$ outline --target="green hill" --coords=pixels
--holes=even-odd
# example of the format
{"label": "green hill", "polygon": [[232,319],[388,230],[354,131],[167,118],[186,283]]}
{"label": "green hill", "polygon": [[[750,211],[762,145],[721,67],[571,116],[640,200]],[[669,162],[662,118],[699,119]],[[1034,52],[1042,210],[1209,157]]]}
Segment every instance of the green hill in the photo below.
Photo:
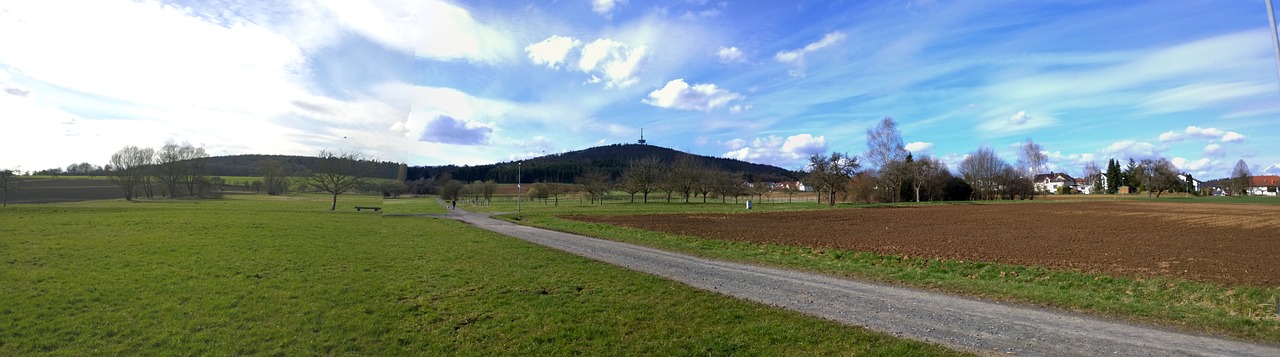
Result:
{"label": "green hill", "polygon": [[558,154],[543,156],[516,162],[507,162],[475,166],[417,166],[408,168],[408,179],[433,178],[448,172],[454,179],[465,181],[486,180],[492,179],[504,183],[517,182],[517,175],[523,183],[540,182],[555,182],[568,183],[588,169],[599,169],[610,173],[615,179],[620,177],[630,161],[652,157],[669,166],[682,157],[689,156],[702,166],[720,171],[741,174],[748,179],[759,179],[763,181],[795,180],[799,175],[795,172],[774,166],[751,163],[739,160],[696,155],[658,146],[634,144],[614,144]]}

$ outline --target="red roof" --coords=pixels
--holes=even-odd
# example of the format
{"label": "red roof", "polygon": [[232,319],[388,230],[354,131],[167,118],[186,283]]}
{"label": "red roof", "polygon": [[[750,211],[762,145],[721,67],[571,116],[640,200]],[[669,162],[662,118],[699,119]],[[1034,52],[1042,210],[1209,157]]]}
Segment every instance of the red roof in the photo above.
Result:
{"label": "red roof", "polygon": [[1263,187],[1280,186],[1280,176],[1271,175],[1269,176],[1254,176],[1250,177],[1250,187]]}

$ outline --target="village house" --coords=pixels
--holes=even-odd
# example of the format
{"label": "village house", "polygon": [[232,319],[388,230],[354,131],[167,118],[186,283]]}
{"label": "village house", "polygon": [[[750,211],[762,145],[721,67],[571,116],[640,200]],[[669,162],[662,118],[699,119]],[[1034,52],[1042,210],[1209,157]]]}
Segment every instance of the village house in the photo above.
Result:
{"label": "village house", "polygon": [[1277,196],[1280,189],[1280,176],[1271,175],[1267,176],[1254,176],[1250,177],[1250,182],[1248,191],[1248,195],[1255,196]]}
{"label": "village house", "polygon": [[1049,173],[1036,175],[1033,179],[1035,186],[1036,192],[1042,192],[1057,193],[1060,187],[1065,187],[1072,189],[1077,188],[1076,180],[1066,173],[1057,173],[1051,172]]}

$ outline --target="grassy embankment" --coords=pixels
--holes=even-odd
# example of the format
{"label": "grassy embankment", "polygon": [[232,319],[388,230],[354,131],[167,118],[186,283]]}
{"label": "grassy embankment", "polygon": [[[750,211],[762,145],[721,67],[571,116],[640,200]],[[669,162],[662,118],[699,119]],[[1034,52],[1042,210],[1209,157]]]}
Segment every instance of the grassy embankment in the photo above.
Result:
{"label": "grassy embankment", "polygon": [[[609,204],[597,206],[525,204],[522,213],[500,217],[524,224],[597,237],[634,243],[713,258],[806,270],[993,299],[1053,307],[1073,311],[1158,324],[1258,341],[1280,342],[1280,320],[1277,316],[1279,287],[1225,286],[1173,278],[1131,278],[985,262],[945,260],[879,254],[864,252],[722,241],[592,223],[586,223],[556,218],[562,214],[629,214],[691,212],[745,212],[744,205],[650,203],[646,204]],[[1272,197],[1237,198],[1208,197],[1160,199],[1161,202],[1255,203],[1280,204],[1280,199]],[[752,211],[822,209],[826,206],[806,204],[757,204]],[[500,212],[515,212],[514,203],[498,201],[489,206],[466,206],[467,209]],[[1053,204],[1047,200],[1037,200],[1042,203]],[[839,205],[846,208],[858,205]]]}
{"label": "grassy embankment", "polygon": [[573,256],[443,219],[388,217],[349,209],[354,205],[383,205],[389,213],[444,213],[431,199],[383,201],[373,196],[343,196],[339,212],[328,211],[328,198],[324,194],[276,197],[231,195],[224,199],[135,202],[107,201],[9,207],[0,211],[0,338],[0,356],[45,353],[72,355],[234,354],[487,355],[631,355],[635,354],[696,355],[747,354],[751,355],[840,354],[907,355],[954,353],[938,347],[896,338],[690,288],[680,284]]}

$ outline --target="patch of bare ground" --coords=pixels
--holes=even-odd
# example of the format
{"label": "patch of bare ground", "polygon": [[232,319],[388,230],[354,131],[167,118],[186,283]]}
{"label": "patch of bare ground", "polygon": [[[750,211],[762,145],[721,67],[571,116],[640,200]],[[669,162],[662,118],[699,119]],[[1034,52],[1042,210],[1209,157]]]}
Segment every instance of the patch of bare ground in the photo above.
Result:
{"label": "patch of bare ground", "polygon": [[1280,205],[1253,205],[1111,201],[1087,202],[916,206],[912,207],[735,214],[668,214],[625,216],[575,216],[566,218],[721,240],[807,246],[948,259],[988,261],[1011,264],[1041,266],[1123,276],[1163,276],[1226,284],[1244,284],[1270,287],[1280,283]]}

